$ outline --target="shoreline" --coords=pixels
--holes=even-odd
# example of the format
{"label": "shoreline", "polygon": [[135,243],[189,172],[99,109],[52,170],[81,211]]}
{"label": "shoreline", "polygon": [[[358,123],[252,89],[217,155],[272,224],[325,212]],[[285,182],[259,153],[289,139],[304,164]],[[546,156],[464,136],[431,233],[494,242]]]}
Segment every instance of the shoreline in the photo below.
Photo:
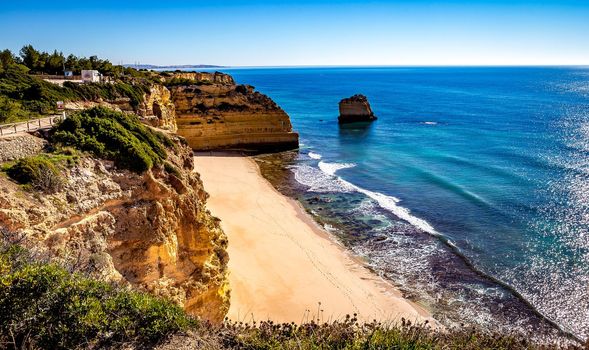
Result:
{"label": "shoreline", "polygon": [[200,173],[205,189],[211,195],[206,204],[211,213],[221,219],[221,225],[229,240],[231,304],[227,317],[235,321],[248,321],[268,319],[278,322],[324,321],[342,319],[347,315],[357,314],[360,320],[394,322],[404,318],[411,321],[437,323],[424,308],[407,299],[391,284],[371,271],[308,214],[299,202],[280,193],[263,177],[257,164],[250,157],[227,153],[195,154],[195,171]]}

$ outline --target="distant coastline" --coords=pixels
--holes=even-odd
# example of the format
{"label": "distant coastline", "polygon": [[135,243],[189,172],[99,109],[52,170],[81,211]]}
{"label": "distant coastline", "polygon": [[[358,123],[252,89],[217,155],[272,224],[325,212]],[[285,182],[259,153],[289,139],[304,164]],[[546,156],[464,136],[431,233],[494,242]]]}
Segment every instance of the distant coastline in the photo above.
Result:
{"label": "distant coastline", "polygon": [[213,65],[202,64],[192,65],[167,65],[159,66],[161,65],[141,64],[123,64],[124,67],[139,69],[157,70],[168,69],[186,69],[221,68],[228,68],[227,66]]}

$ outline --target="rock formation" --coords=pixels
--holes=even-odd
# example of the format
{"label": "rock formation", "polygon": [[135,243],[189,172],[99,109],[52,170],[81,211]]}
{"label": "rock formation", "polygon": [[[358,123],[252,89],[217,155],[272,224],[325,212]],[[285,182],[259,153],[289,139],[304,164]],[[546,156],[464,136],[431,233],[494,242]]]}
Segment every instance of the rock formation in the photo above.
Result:
{"label": "rock formation", "polygon": [[198,174],[193,171],[192,150],[179,138],[173,152],[168,152],[167,167],[156,168],[140,174],[114,168],[112,162],[84,157],[72,168],[62,169],[66,185],[57,193],[40,195],[33,191],[28,191],[0,175],[0,227],[26,237],[27,244],[38,252],[67,265],[77,267],[100,278],[131,286],[167,297],[181,305],[189,312],[215,322],[222,321],[229,307],[229,289],[227,275],[227,239],[219,225],[219,220],[213,217],[206,208],[207,195]]}
{"label": "rock formation", "polygon": [[231,76],[220,73],[176,73],[175,78],[189,79],[191,83],[169,87],[176,112],[176,120],[178,128],[178,134],[186,138],[191,147],[196,150],[231,149],[238,149],[252,151],[277,151],[298,148],[298,134],[292,130],[292,126],[288,115],[273,101],[267,96],[255,91],[253,87],[248,85],[236,85]]}
{"label": "rock formation", "polygon": [[[72,167],[60,167],[65,184],[54,194],[27,191],[4,176],[0,176],[0,228],[24,237],[23,243],[38,254],[92,274],[96,277],[143,290],[172,299],[193,314],[215,322],[222,322],[229,307],[227,239],[219,224],[206,208],[207,195],[199,176],[193,169],[192,150],[237,148],[258,151],[298,148],[298,134],[293,131],[288,115],[268,97],[255,91],[250,85],[236,85],[231,76],[220,73],[170,73],[155,77],[170,85],[151,84],[138,106],[128,98],[105,100],[67,102],[66,109],[73,110],[102,106],[137,115],[146,124],[183,135],[186,139],[169,133],[176,146],[169,148],[165,166],[157,166],[141,174],[115,168],[112,162],[84,156]],[[0,139],[0,162],[12,160],[42,152],[46,144],[45,140],[29,135]]]}
{"label": "rock formation", "polygon": [[206,83],[214,84],[231,85],[235,85],[235,82],[232,76],[219,72],[209,73],[211,72],[175,72],[173,73],[162,73],[162,79],[165,81],[170,81],[176,79],[181,79],[192,80],[196,84],[208,84]]}
{"label": "rock formation", "polygon": [[170,92],[164,85],[155,84],[150,87],[149,93],[145,94],[142,102],[138,108],[137,113],[144,122],[155,127],[175,132],[177,131],[175,107],[172,101]]}
{"label": "rock formation", "polygon": [[70,110],[80,110],[100,106],[106,107],[119,111],[137,114],[143,122],[155,127],[175,132],[186,138],[190,146],[195,150],[234,149],[257,152],[266,151],[272,152],[298,148],[298,133],[293,132],[289,116],[272,100],[267,96],[255,91],[253,87],[248,85],[237,85],[231,76],[223,73],[191,72],[162,73],[156,76],[163,84],[152,84],[139,106],[133,107],[129,98],[118,98],[113,100],[75,101],[66,102],[65,109]]}
{"label": "rock formation", "polygon": [[364,95],[357,94],[348,98],[342,99],[339,103],[339,109],[340,115],[338,118],[338,123],[369,122],[373,121],[377,119],[373,112],[367,99]]}
{"label": "rock formation", "polygon": [[114,110],[119,111],[137,114],[143,122],[152,126],[174,132],[177,130],[175,109],[171,97],[170,92],[165,86],[158,84],[152,84],[149,88],[149,92],[144,94],[142,102],[137,107],[133,107],[129,98],[119,98],[112,100],[76,101],[69,101],[65,103],[65,109],[71,111],[81,110],[99,106],[106,107]]}

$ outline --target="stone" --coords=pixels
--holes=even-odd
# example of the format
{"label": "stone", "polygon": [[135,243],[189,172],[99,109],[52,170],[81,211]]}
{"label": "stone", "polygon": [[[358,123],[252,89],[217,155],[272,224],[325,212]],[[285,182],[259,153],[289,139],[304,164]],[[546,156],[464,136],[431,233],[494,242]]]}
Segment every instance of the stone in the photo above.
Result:
{"label": "stone", "polygon": [[366,96],[360,94],[356,94],[348,98],[342,99],[339,103],[339,107],[340,115],[338,118],[338,122],[341,124],[345,123],[364,122],[371,122],[377,119],[372,110]]}

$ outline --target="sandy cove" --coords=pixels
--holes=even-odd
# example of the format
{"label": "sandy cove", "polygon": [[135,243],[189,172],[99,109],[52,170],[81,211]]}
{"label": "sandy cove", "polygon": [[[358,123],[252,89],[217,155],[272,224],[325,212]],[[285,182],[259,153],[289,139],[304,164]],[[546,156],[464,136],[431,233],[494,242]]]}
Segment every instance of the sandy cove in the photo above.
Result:
{"label": "sandy cove", "polygon": [[228,316],[231,320],[249,322],[270,319],[276,322],[300,322],[318,318],[323,321],[343,318],[347,314],[357,313],[363,320],[395,321],[402,317],[414,321],[432,320],[426,311],[401,296],[394,287],[365,268],[311,218],[296,201],[281,194],[262,176],[256,163],[248,157],[221,155],[195,155],[195,169],[200,173],[206,190],[210,195],[208,207],[213,215],[221,218],[221,225],[229,238],[231,305]]}

